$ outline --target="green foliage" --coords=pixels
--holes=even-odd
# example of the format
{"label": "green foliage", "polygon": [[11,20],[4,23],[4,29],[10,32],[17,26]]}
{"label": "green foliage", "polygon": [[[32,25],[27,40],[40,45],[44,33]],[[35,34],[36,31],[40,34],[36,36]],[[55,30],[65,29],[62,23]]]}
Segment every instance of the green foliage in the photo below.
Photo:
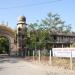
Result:
{"label": "green foliage", "polygon": [[9,51],[9,43],[8,39],[7,39],[4,37],[0,37],[0,53],[8,53]]}
{"label": "green foliage", "polygon": [[49,55],[49,54],[48,50],[44,49],[41,51],[41,56],[45,56]]}
{"label": "green foliage", "polygon": [[[49,55],[49,51],[45,49],[41,50],[40,51],[40,55],[43,56],[48,56]],[[34,53],[35,56],[39,56],[39,50],[35,50]]]}
{"label": "green foliage", "polygon": [[71,47],[75,47],[75,43],[74,42],[71,46]]}
{"label": "green foliage", "polygon": [[51,12],[47,14],[49,15],[44,19],[42,20],[42,24],[41,24],[43,28],[48,30],[52,32],[52,31],[55,32],[53,31],[62,32],[70,32],[71,30],[71,26],[70,25],[66,25],[65,23],[66,22],[62,20],[58,14],[52,14]]}
{"label": "green foliage", "polygon": [[34,53],[35,56],[39,56],[39,51],[37,50],[35,50]]}
{"label": "green foliage", "polygon": [[54,37],[51,37],[52,34],[57,32],[60,33],[61,32],[66,33],[71,32],[71,25],[67,25],[66,26],[65,21],[62,20],[58,14],[54,14],[50,12],[45,19],[42,19],[41,22],[37,21],[37,22],[32,24],[32,22],[28,27],[28,33],[27,31],[28,37],[28,41],[27,42],[28,48],[35,50],[38,49],[42,50],[43,48],[50,49],[53,47],[49,44],[54,41],[53,38]]}

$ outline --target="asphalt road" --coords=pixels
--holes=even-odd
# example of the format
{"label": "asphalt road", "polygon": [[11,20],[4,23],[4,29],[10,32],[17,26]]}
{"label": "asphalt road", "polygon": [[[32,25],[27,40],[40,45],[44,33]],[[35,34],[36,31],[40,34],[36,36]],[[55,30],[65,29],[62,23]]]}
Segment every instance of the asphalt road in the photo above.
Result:
{"label": "asphalt road", "polygon": [[46,71],[32,64],[26,62],[22,60],[15,58],[0,58],[0,75],[48,75]]}

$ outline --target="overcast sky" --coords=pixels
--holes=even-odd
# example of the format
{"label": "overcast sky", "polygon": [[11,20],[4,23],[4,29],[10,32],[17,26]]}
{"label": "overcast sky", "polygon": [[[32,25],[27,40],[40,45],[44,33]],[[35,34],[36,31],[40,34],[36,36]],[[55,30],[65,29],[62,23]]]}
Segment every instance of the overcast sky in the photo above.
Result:
{"label": "overcast sky", "polygon": [[50,12],[54,13],[58,13],[63,20],[66,21],[66,24],[72,24],[72,30],[75,31],[75,0],[0,0],[0,23],[4,22],[4,23],[8,22],[9,24],[9,26],[13,27],[11,28],[16,28],[17,20],[19,16],[24,15],[26,16],[27,20],[27,24],[36,22],[36,20],[41,20],[41,19],[46,17],[46,15]]}

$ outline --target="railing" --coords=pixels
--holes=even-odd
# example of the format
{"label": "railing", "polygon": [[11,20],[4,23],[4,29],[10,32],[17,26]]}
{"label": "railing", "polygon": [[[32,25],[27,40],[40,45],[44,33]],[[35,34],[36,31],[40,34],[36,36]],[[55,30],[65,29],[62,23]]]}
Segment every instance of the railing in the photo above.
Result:
{"label": "railing", "polygon": [[54,40],[50,42],[52,43],[73,43],[75,40],[71,40],[65,39],[67,40]]}
{"label": "railing", "polygon": [[40,50],[36,51],[33,51],[33,55],[31,56],[26,56],[25,59],[26,61],[35,63],[39,64],[39,63],[51,66],[56,66],[63,69],[69,69],[73,70],[71,69],[75,70],[75,61],[74,63],[75,59],[75,58],[72,58],[72,63],[71,61],[70,63],[71,59],[70,58],[60,57],[54,57],[50,55],[52,55],[51,52],[52,54],[51,49],[46,56],[44,53],[42,56],[42,51]]}

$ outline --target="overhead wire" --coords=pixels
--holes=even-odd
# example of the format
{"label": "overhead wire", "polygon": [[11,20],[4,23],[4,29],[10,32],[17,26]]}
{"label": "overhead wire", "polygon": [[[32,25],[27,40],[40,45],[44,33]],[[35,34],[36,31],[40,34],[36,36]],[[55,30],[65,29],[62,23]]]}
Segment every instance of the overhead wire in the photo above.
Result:
{"label": "overhead wire", "polygon": [[27,7],[38,6],[47,4],[54,3],[59,1],[63,1],[61,0],[54,0],[50,1],[47,1],[38,3],[30,4],[26,4],[15,6],[6,7],[0,8],[1,9],[9,9],[22,8]]}

